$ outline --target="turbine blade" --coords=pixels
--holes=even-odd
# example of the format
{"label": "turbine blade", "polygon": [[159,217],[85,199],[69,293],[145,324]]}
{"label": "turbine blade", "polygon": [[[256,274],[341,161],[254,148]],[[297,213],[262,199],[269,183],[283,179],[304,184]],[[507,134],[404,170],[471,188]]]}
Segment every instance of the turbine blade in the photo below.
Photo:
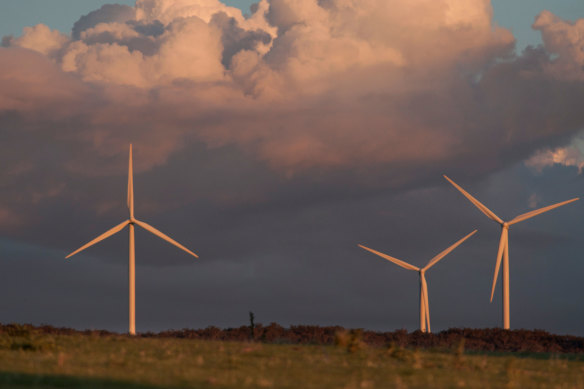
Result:
{"label": "turbine blade", "polygon": [[569,200],[555,204],[525,213],[516,217],[507,223],[510,225],[523,221],[538,215],[554,209],[559,207],[579,200],[579,198],[574,198]]}
{"label": "turbine blade", "polygon": [[407,263],[398,259],[382,253],[364,246],[359,244],[358,246],[375,254],[396,264],[406,269],[411,270],[418,271],[421,270],[417,267]]}
{"label": "turbine blade", "polygon": [[424,274],[422,274],[423,291],[424,295],[425,307],[425,313],[427,332],[429,333],[431,332],[430,321],[429,306],[428,291],[426,279]]}
{"label": "turbine blade", "polygon": [[66,256],[66,258],[70,258],[70,257],[91,246],[113,235],[121,230],[127,225],[129,224],[129,220],[127,220],[114,227],[101,235],[94,239],[75,251],[70,254]]}
{"label": "turbine blade", "polygon": [[157,236],[163,239],[184,251],[197,258],[199,257],[196,254],[169,237],[163,233],[146,223],[138,220],[135,220],[135,224],[136,224]]}
{"label": "turbine blade", "polygon": [[502,231],[499,246],[496,263],[491,293],[490,302],[492,302],[496,285],[497,280],[500,267],[501,261],[506,244],[507,246],[508,236],[508,229],[503,228]]}
{"label": "turbine blade", "polygon": [[458,241],[451,246],[440,253],[429,261],[429,262],[423,269],[423,270],[427,270],[435,264],[461,244],[477,232],[477,230],[474,230],[474,231],[470,233],[463,238]]}
{"label": "turbine blade", "polygon": [[501,224],[505,222],[496,215],[484,205],[458,185],[448,177],[445,174],[444,177],[446,179],[468,199],[472,203],[487,216],[491,219]]}
{"label": "turbine blade", "polygon": [[132,144],[130,144],[129,155],[128,181],[128,189],[127,204],[131,217],[133,217],[134,213],[134,203],[133,180],[133,175],[132,148]]}

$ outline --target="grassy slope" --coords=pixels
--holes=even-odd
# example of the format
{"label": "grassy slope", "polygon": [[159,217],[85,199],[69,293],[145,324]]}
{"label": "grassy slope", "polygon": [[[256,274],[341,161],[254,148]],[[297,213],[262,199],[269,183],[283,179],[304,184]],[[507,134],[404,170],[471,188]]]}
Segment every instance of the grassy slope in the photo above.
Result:
{"label": "grassy slope", "polygon": [[373,348],[358,343],[349,344],[354,350],[349,352],[348,347],[332,346],[307,346],[207,341],[200,340],[131,338],[124,336],[99,337],[95,336],[28,334],[14,335],[1,334],[0,339],[0,388],[68,388],[72,387],[95,388],[367,388],[451,387],[492,388],[512,387],[523,388],[584,388],[584,357],[537,355],[519,357],[511,354],[490,355],[482,354],[465,354],[461,349],[452,351],[419,351],[396,348]]}

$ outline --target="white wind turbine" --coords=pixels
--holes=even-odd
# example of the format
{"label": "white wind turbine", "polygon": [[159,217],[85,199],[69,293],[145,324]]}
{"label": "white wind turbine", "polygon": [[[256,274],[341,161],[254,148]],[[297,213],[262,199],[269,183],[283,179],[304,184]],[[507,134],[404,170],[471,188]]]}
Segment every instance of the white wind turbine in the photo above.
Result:
{"label": "white wind turbine", "polygon": [[132,153],[132,146],[130,143],[129,160],[128,183],[128,191],[127,204],[129,211],[129,219],[114,227],[83,246],[70,254],[65,258],[68,258],[93,245],[113,235],[122,230],[125,226],[129,226],[129,334],[136,335],[135,324],[135,252],[134,225],[137,225],[157,236],[165,240],[195,257],[198,258],[197,255],[169,237],[148,224],[134,218],[134,203],[133,180]]}
{"label": "white wind turbine", "polygon": [[427,285],[425,276],[425,272],[461,244],[478,231],[475,230],[464,237],[431,259],[425,267],[421,268],[415,266],[398,259],[359,244],[358,246],[392,262],[408,270],[418,271],[420,280],[420,331],[431,333]]}
{"label": "white wind turbine", "polygon": [[488,217],[501,225],[502,230],[499,245],[494,275],[490,300],[492,302],[495,289],[500,266],[502,257],[504,258],[503,265],[503,325],[504,329],[510,329],[510,310],[509,287],[509,247],[508,234],[510,226],[564,205],[579,200],[579,198],[575,198],[548,206],[522,214],[506,222],[504,221],[448,177],[444,175],[445,178],[482,212]]}

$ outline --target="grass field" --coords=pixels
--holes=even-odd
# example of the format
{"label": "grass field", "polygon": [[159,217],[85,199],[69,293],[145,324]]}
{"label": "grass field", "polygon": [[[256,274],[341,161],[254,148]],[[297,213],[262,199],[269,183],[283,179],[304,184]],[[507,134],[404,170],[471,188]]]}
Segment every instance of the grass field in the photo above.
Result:
{"label": "grass field", "polygon": [[430,388],[434,387],[455,388],[584,388],[584,356],[539,354],[521,355],[505,353],[496,354],[466,353],[462,344],[452,350],[414,350],[395,347],[377,347],[367,346],[354,337],[348,335],[339,337],[339,345],[333,346],[248,343],[181,339],[133,338],[125,336],[51,335],[26,331],[0,334],[0,388],[262,388]]}

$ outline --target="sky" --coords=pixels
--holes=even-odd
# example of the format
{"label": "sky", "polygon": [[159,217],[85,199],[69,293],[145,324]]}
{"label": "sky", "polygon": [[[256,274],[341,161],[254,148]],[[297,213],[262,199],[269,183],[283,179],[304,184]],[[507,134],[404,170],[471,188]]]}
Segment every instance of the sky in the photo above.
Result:
{"label": "sky", "polygon": [[[125,331],[127,327],[127,235],[124,231],[66,261],[64,256],[127,218],[126,198],[128,146],[133,143],[136,217],[155,226],[201,256],[197,260],[142,230],[136,232],[137,331],[158,331],[175,328],[230,327],[245,325],[252,310],[260,323],[339,325],[377,330],[416,329],[418,324],[418,276],[357,247],[359,243],[419,266],[476,228],[478,232],[427,272],[432,330],[454,327],[496,327],[501,325],[501,288],[498,284],[493,302],[489,302],[500,228],[473,206],[441,176],[447,174],[503,219],[582,195],[584,158],[584,5],[579,1],[393,0],[263,0],[250,8],[250,2],[207,0],[69,1],[28,1],[1,4],[0,91],[0,268],[0,321]],[[584,202],[578,201],[513,226],[510,232],[511,327],[584,335],[582,241]]]}

